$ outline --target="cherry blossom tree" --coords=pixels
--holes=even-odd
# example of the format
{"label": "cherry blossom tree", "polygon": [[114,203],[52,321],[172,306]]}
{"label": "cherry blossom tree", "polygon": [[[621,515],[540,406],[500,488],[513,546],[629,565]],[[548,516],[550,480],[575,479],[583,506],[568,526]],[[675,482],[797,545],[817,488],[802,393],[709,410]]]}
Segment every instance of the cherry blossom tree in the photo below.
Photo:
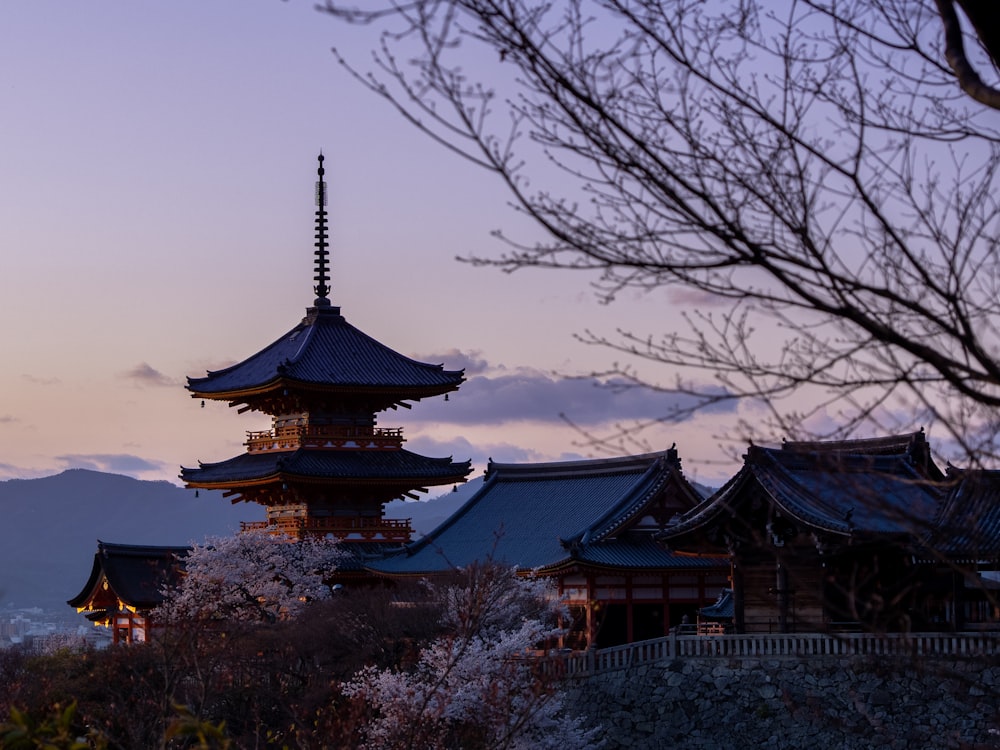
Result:
{"label": "cherry blossom tree", "polygon": [[548,582],[518,576],[514,570],[488,563],[463,570],[461,582],[435,586],[435,591],[443,606],[441,624],[445,632],[422,650],[415,666],[410,670],[366,668],[344,687],[344,693],[367,707],[367,721],[362,723],[360,747],[387,749],[420,748],[539,748],[598,747],[597,729],[585,729],[581,719],[568,715],[555,683],[538,672],[537,663],[523,657],[560,632],[556,623],[562,608]]}
{"label": "cherry blossom tree", "polygon": [[185,572],[178,586],[164,589],[164,602],[152,615],[161,622],[181,622],[212,620],[255,622],[273,622],[281,618],[294,616],[304,602],[327,598],[332,591],[326,582],[344,553],[336,542],[322,537],[308,537],[298,540],[271,534],[263,530],[255,530],[228,537],[212,537],[194,547],[185,559]]}

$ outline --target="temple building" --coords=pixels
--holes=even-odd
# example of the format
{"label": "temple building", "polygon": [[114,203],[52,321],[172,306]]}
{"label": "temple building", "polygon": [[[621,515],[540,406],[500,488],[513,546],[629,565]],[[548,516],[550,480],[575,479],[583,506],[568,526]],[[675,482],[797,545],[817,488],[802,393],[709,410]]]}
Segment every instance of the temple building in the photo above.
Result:
{"label": "temple building", "polygon": [[185,547],[114,544],[99,541],[90,576],[80,593],[67,602],[94,623],[112,628],[113,643],[139,643],[148,639],[150,625],[148,613],[163,601],[162,589],[177,583],[183,565],[182,561],[191,548]]}
{"label": "temple building", "polygon": [[551,578],[572,614],[562,645],[572,648],[601,647],[664,636],[671,628],[685,622],[695,623],[700,609],[714,602],[731,583],[728,555],[674,554],[656,539],[677,517],[701,503],[703,495],[684,477],[677,451],[673,448],[661,452],[615,458],[536,464],[489,464],[483,486],[465,505],[435,531],[396,554],[367,563],[369,571],[388,578],[436,576],[475,562],[491,561],[519,568],[521,574]]}
{"label": "temple building", "polygon": [[322,154],[318,166],[315,258],[315,300],[300,323],[279,339],[238,364],[188,381],[187,388],[195,399],[224,401],[241,412],[256,411],[271,415],[271,430],[247,433],[246,452],[224,461],[182,469],[181,476],[187,487],[220,490],[233,501],[257,502],[266,508],[266,520],[243,527],[261,526],[295,536],[310,534],[331,535],[360,553],[370,554],[382,546],[408,543],[412,532],[408,520],[384,518],[384,503],[426,491],[428,487],[464,482],[471,463],[422,456],[404,449],[402,428],[379,426],[379,415],[424,398],[445,395],[458,389],[464,378],[463,372],[416,361],[396,352],[351,325],[330,299],[326,199]]}
{"label": "temple building", "polygon": [[786,442],[779,448],[749,447],[743,468],[715,495],[685,514],[660,537],[675,551],[730,554],[733,565],[733,589],[728,607],[737,632],[913,631],[972,630],[1000,627],[996,596],[1000,553],[1000,473],[950,468],[945,475],[934,463],[923,431],[884,438],[823,442]]}
{"label": "temple building", "polygon": [[[187,380],[191,397],[269,415],[270,429],[247,432],[245,453],[180,471],[188,488],[220,491],[232,501],[263,505],[266,520],[242,525],[297,537],[320,535],[339,539],[349,554],[336,573],[345,582],[434,576],[489,559],[553,581],[572,613],[563,645],[570,648],[603,647],[662,636],[684,625],[706,633],[865,630],[882,631],[1000,629],[1000,472],[937,468],[923,432],[865,440],[785,443],[778,449],[750,445],[740,471],[714,494],[686,480],[676,448],[637,456],[540,464],[489,463],[483,487],[459,510],[428,536],[413,542],[410,521],[384,517],[385,503],[466,480],[472,462],[423,456],[405,449],[402,428],[379,423],[384,413],[458,390],[465,373],[404,357],[351,325],[331,299],[323,156],[318,157],[314,300],[299,323],[272,344],[233,366]],[[179,575],[187,549],[99,543],[90,580],[69,603],[97,623],[113,627],[116,642],[146,640],[149,611],[161,601],[161,588]]]}

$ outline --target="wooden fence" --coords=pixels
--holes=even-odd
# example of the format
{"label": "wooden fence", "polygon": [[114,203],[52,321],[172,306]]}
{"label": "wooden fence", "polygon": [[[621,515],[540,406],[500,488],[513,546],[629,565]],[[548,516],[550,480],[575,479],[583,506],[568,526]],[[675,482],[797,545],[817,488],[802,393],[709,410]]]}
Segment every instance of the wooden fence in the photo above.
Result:
{"label": "wooden fence", "polygon": [[713,657],[730,658],[893,655],[918,656],[1000,656],[1000,633],[909,633],[887,634],[846,633],[842,634],[761,634],[696,636],[676,635],[614,647],[556,656],[549,663],[549,668],[567,675],[590,674],[664,660]]}

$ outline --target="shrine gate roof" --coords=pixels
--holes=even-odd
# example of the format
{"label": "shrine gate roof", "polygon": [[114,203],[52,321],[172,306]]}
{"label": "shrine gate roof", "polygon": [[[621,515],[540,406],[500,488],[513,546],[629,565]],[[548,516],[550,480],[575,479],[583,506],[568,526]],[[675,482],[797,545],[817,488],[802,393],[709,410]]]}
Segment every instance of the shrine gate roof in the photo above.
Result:
{"label": "shrine gate roof", "polygon": [[[70,606],[81,608],[96,603],[100,606],[101,597],[112,595],[126,605],[140,609],[151,609],[162,602],[161,588],[165,585],[176,582],[182,564],[178,561],[190,552],[190,547],[127,545],[98,541],[98,550],[95,554],[92,571],[86,584],[79,594],[67,602]],[[104,589],[104,580],[108,587]]]}

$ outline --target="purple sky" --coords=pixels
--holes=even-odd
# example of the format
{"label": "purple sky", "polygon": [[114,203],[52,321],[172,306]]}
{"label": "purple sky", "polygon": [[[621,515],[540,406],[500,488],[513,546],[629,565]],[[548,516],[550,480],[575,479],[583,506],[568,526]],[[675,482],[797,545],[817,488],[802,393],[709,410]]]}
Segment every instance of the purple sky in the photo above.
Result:
{"label": "purple sky", "polygon": [[[466,367],[470,382],[448,403],[430,402],[382,417],[382,426],[404,426],[411,450],[475,461],[551,460],[596,455],[560,415],[596,433],[619,421],[654,415],[670,405],[670,397],[633,391],[617,395],[586,382],[558,378],[607,368],[616,356],[572,339],[586,328],[609,336],[619,327],[659,332],[677,312],[656,293],[599,305],[583,275],[528,271],[508,275],[455,262],[456,256],[500,251],[488,232],[498,227],[527,238],[534,230],[514,217],[498,184],[421,136],[337,68],[331,46],[361,55],[368,40],[295,0],[190,0],[77,3],[20,0],[0,6],[0,85],[4,110],[0,143],[0,236],[4,261],[0,284],[4,347],[0,365],[0,478],[38,476],[78,466],[175,481],[179,466],[225,459],[242,451],[245,430],[266,428],[266,419],[210,403],[202,410],[183,388],[184,378],[247,357],[295,325],[312,299],[313,186],[318,150],[328,156],[334,300],[353,324],[400,352],[455,368]],[[716,439],[736,417],[723,411],[649,434],[652,449],[676,442],[690,477],[711,483],[733,471]],[[651,371],[649,375],[670,383],[670,373]]]}

